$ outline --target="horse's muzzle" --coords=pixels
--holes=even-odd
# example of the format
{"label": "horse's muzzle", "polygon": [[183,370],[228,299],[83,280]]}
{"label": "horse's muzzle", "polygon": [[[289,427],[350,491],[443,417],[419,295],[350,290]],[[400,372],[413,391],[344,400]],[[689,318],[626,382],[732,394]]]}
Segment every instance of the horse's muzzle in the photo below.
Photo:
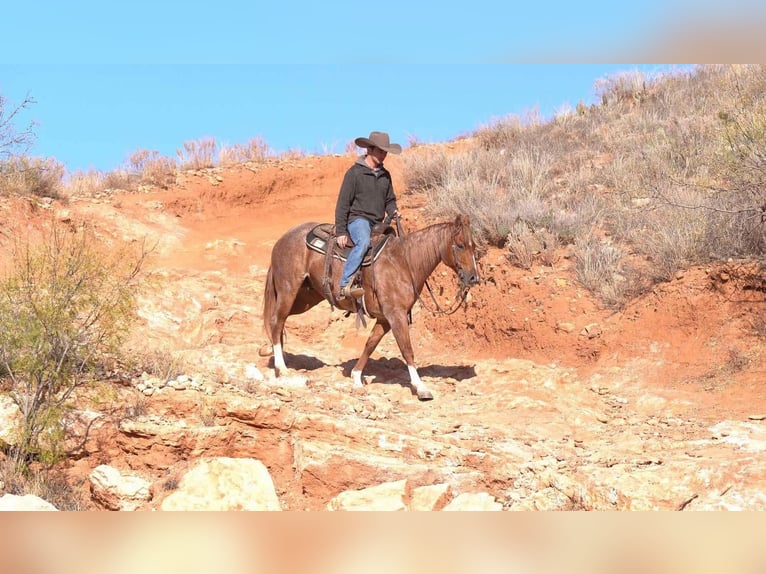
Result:
{"label": "horse's muzzle", "polygon": [[478,273],[474,271],[468,272],[464,271],[461,269],[458,273],[459,279],[463,287],[469,287],[479,284],[480,280]]}

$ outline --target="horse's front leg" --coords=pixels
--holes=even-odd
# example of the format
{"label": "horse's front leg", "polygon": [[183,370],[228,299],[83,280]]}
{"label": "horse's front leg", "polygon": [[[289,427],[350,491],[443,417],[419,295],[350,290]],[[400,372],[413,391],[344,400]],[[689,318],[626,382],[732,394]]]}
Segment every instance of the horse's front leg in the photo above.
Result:
{"label": "horse's front leg", "polygon": [[363,386],[362,379],[362,373],[370,356],[375,349],[382,338],[392,327],[386,321],[379,319],[373,327],[361,355],[353,368],[351,372],[354,388],[359,388]]}
{"label": "horse's front leg", "polygon": [[411,385],[414,389],[419,399],[424,401],[433,399],[432,393],[421,380],[414,362],[414,353],[412,347],[406,313],[401,313],[391,320],[391,325],[393,333],[407,366],[410,375]]}

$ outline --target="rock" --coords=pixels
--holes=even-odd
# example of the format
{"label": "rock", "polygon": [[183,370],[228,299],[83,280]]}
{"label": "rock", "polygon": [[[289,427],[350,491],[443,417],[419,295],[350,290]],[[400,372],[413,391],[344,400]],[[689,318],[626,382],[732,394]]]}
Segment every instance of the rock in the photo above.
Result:
{"label": "rock", "polygon": [[591,323],[584,326],[580,333],[581,336],[586,336],[591,339],[599,337],[603,333],[602,328],[599,324],[595,323]]}
{"label": "rock", "polygon": [[557,325],[558,330],[567,333],[572,333],[576,328],[575,324],[570,322],[559,322]]}
{"label": "rock", "polygon": [[215,511],[242,510],[258,511],[263,510],[281,511],[281,506],[275,490],[273,481],[265,465],[256,459],[219,457],[200,460],[181,478],[178,489],[167,497],[161,504],[161,509],[165,511],[184,510],[211,510]]}
{"label": "rock", "polygon": [[348,511],[362,510],[367,511],[397,511],[408,510],[408,506],[413,494],[411,482],[406,480],[385,483],[359,490],[353,490],[342,492],[328,503],[326,509],[333,511],[343,510]]}
{"label": "rock", "polygon": [[134,511],[151,500],[150,487],[150,482],[135,475],[128,474],[124,475],[116,468],[106,465],[100,465],[93,470],[89,476],[91,492],[93,499],[102,506],[110,510]]}
{"label": "rock", "polygon": [[6,395],[0,395],[0,445],[15,445],[18,436],[21,431],[21,427],[23,422],[23,416],[19,408],[10,396]]}
{"label": "rock", "polygon": [[0,511],[57,511],[58,509],[50,503],[39,497],[30,494],[21,496],[10,494],[5,494],[0,499]]}

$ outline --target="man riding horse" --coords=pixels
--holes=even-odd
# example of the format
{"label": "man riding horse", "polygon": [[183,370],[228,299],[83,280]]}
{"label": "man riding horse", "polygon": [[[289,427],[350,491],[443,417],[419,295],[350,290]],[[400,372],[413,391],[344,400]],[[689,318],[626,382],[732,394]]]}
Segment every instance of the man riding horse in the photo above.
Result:
{"label": "man riding horse", "polygon": [[[453,270],[459,279],[463,302],[468,289],[480,281],[469,216],[461,213],[449,221],[439,222],[405,235],[389,236],[384,247],[378,250],[368,272],[358,273],[371,240],[373,226],[382,222],[386,214],[394,218],[398,213],[390,173],[382,166],[387,153],[401,153],[401,145],[390,143],[388,133],[372,132],[368,138],[356,138],[355,143],[367,151],[346,171],[337,202],[335,218],[336,242],[343,250],[351,238],[354,246],[342,269],[332,255],[331,243],[325,252],[310,239],[315,230],[325,225],[314,222],[305,222],[290,229],[274,243],[264,288],[263,309],[264,328],[271,347],[275,376],[287,372],[283,347],[285,322],[288,316],[304,313],[326,299],[347,311],[362,308],[375,322],[359,358],[350,373],[355,389],[363,386],[363,371],[371,355],[384,335],[392,331],[408,369],[411,387],[420,400],[429,400],[434,397],[418,374],[409,330],[411,311],[432,272],[442,263]],[[334,303],[330,287],[337,281],[342,289]],[[356,274],[364,287],[356,288],[352,279]],[[315,237],[324,246],[325,239]]]}

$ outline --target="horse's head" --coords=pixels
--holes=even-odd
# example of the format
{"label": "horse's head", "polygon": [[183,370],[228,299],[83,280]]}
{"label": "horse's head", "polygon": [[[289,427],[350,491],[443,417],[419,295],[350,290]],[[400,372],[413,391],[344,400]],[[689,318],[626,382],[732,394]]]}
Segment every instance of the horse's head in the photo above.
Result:
{"label": "horse's head", "polygon": [[464,215],[458,215],[453,224],[452,242],[448,257],[445,262],[457,273],[462,287],[470,287],[479,283],[480,278],[475,255],[475,246],[471,232],[469,216]]}

